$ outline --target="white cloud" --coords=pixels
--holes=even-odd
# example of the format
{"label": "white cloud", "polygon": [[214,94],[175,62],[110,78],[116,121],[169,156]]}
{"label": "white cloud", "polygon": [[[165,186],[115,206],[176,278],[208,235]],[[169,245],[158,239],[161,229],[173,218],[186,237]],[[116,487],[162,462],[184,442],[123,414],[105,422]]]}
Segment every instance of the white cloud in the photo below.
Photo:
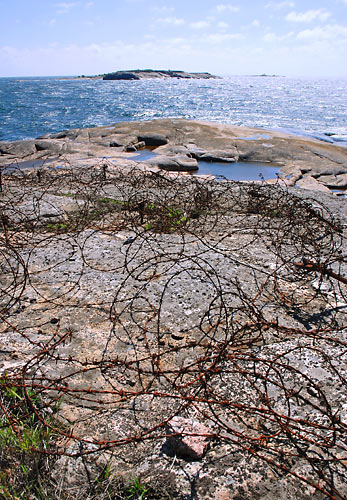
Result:
{"label": "white cloud", "polygon": [[272,43],[282,41],[290,38],[295,34],[292,32],[290,32],[284,35],[279,35],[269,32],[271,33],[266,33],[263,38],[264,40],[264,41]]}
{"label": "white cloud", "polygon": [[240,11],[240,7],[232,5],[233,4],[220,4],[216,6],[216,8],[217,12],[221,13],[222,12],[227,12],[225,11],[233,12],[235,13]]}
{"label": "white cloud", "polygon": [[304,12],[300,13],[293,11],[289,13],[286,17],[287,22],[288,21],[295,22],[311,22],[315,20],[318,20],[322,22],[326,21],[331,15],[332,14],[325,9],[318,9],[316,10],[311,10]]}
{"label": "white cloud", "polygon": [[155,6],[151,8],[151,11],[162,14],[168,14],[174,12],[175,9],[172,7],[170,7],[165,5],[163,6]]}
{"label": "white cloud", "polygon": [[173,17],[168,17],[164,18],[159,18],[155,21],[158,23],[162,23],[177,26],[185,24],[185,23],[184,19]]}
{"label": "white cloud", "polygon": [[268,33],[263,36],[264,41],[272,43],[272,42],[280,40],[279,39],[279,38],[276,34],[272,33]]}
{"label": "white cloud", "polygon": [[69,13],[71,9],[79,5],[79,3],[77,2],[69,2],[71,3],[65,2],[62,2],[55,4],[55,6],[58,10],[56,11],[58,15],[59,14],[64,14]]}
{"label": "white cloud", "polygon": [[215,33],[217,34],[212,34],[207,37],[208,41],[214,44],[220,44],[229,41],[243,38],[243,35],[239,33],[231,34],[223,34]]}
{"label": "white cloud", "polygon": [[260,25],[260,24],[259,20],[256,19],[252,21],[251,26],[255,27],[259,27]]}
{"label": "white cloud", "polygon": [[85,8],[87,8],[87,9],[93,6],[94,4],[94,2],[92,1],[90,1],[85,4]]}
{"label": "white cloud", "polygon": [[333,40],[344,39],[347,43],[347,26],[338,25],[329,25],[322,27],[316,27],[312,29],[303,30],[297,34],[296,38],[299,40]]}
{"label": "white cloud", "polygon": [[182,38],[168,38],[170,39],[163,40],[159,43],[162,45],[162,49],[164,46],[169,50],[181,52],[182,51],[188,52],[191,51],[192,47],[189,40]]}
{"label": "white cloud", "polygon": [[265,5],[265,8],[276,10],[279,10],[286,7],[290,8],[294,8],[295,7],[295,3],[291,1],[282,1],[282,2],[275,3],[277,2],[270,2]]}
{"label": "white cloud", "polygon": [[217,26],[218,28],[223,29],[227,29],[229,26],[226,22],[222,21],[218,23]]}
{"label": "white cloud", "polygon": [[174,68],[190,71],[209,71],[216,74],[253,74],[268,73],[285,74],[289,76],[332,76],[347,77],[347,69],[344,63],[347,50],[346,36],[342,37],[345,27],[333,25],[326,30],[331,34],[336,28],[341,37],[336,41],[326,40],[302,40],[295,43],[262,44],[248,45],[249,39],[239,34],[213,36],[211,43],[205,38],[206,43],[201,43],[201,36],[167,39],[155,38],[138,43],[127,43],[123,40],[103,44],[56,46],[47,45],[43,48],[9,47],[0,47],[0,76],[72,75],[81,74],[99,74],[132,67],[151,67]]}
{"label": "white cloud", "polygon": [[210,24],[210,23],[206,21],[198,21],[190,24],[190,27],[194,29],[204,29],[211,25]]}

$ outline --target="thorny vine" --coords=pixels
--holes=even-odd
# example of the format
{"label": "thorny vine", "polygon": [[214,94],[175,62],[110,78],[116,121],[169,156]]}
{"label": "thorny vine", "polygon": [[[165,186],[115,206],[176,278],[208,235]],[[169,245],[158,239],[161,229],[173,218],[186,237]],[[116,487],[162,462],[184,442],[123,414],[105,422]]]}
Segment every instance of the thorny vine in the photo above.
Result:
{"label": "thorny vine", "polygon": [[[346,376],[342,359],[346,354],[346,257],[343,252],[343,225],[323,204],[298,196],[277,185],[226,182],[144,171],[140,169],[120,170],[105,161],[91,168],[75,169],[65,163],[61,168],[26,171],[15,168],[2,172],[0,200],[0,310],[2,338],[14,343],[22,354],[6,374],[15,386],[25,391],[37,418],[61,435],[60,453],[71,455],[99,453],[132,443],[162,439],[168,434],[168,425],[174,416],[191,416],[207,425],[214,446],[226,443],[265,462],[280,473],[290,474],[332,499],[343,499],[346,480],[346,419],[342,399],[346,394]],[[67,321],[75,316],[82,332],[97,313],[102,328],[92,350],[85,351],[73,342],[80,332]],[[77,416],[74,424],[68,431],[47,418],[47,410],[59,400]],[[106,433],[95,430],[95,422],[116,422]],[[2,407],[14,430],[11,409]],[[41,395],[39,400],[33,399],[29,390]],[[93,426],[94,438],[84,431]],[[55,315],[48,322],[45,312]]]}

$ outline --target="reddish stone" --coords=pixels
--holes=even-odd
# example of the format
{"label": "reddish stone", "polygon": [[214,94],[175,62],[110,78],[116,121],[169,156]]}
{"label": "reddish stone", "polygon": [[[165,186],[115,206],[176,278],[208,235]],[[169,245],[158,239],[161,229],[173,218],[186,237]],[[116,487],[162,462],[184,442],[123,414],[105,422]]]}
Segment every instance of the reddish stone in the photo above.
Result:
{"label": "reddish stone", "polygon": [[186,460],[193,461],[201,460],[205,454],[209,446],[210,438],[206,435],[210,434],[210,430],[204,425],[197,421],[180,417],[174,417],[167,426],[169,434],[175,434],[168,437],[164,446],[164,449],[166,453],[172,456],[176,455],[178,458],[182,458]]}

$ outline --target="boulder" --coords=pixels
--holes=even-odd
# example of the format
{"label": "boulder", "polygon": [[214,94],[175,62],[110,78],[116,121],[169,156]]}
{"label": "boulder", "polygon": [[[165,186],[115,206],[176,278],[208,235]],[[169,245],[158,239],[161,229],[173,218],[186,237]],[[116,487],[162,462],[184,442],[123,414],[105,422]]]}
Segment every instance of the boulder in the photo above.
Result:
{"label": "boulder", "polygon": [[115,140],[108,141],[109,148],[110,147],[122,147],[125,145],[121,144],[117,139]]}
{"label": "boulder", "polygon": [[19,158],[22,158],[36,153],[35,141],[31,140],[22,140],[24,141],[4,142],[0,142],[0,154],[15,156]]}
{"label": "boulder", "polygon": [[[70,130],[67,130],[63,131],[53,134],[50,135],[49,138],[54,139],[69,139],[74,140],[77,136],[79,132],[79,129],[74,129]],[[43,136],[41,137],[40,137],[37,139],[42,139],[47,137]]]}
{"label": "boulder", "polygon": [[40,140],[43,139],[49,139],[53,136],[52,135],[48,133],[43,135],[42,135],[36,138],[36,139]]}
{"label": "boulder", "polygon": [[198,170],[198,161],[185,155],[168,156],[162,155],[157,155],[150,159],[145,162],[148,166],[153,167],[157,167],[165,170],[172,171],[180,172],[187,171],[193,171]]}
{"label": "boulder", "polygon": [[311,176],[306,176],[301,179],[296,183],[296,187],[299,187],[303,189],[306,189],[323,192],[330,193],[330,191],[328,187],[327,187]]}
{"label": "boulder", "polygon": [[234,162],[238,160],[239,156],[236,148],[231,149],[219,150],[205,151],[201,151],[192,153],[194,157],[200,160],[210,162]]}
{"label": "boulder", "polygon": [[126,146],[125,147],[125,151],[128,152],[135,152],[145,148],[145,143],[144,141],[140,141],[140,142],[131,143]]}
{"label": "boulder", "polygon": [[52,153],[57,153],[61,152],[63,147],[65,143],[61,141],[57,140],[54,140],[44,139],[42,140],[36,140],[35,142],[35,146],[37,151],[46,151],[46,150]]}
{"label": "boulder", "polygon": [[181,145],[165,144],[167,145],[160,146],[156,148],[155,153],[157,154],[161,154],[170,156],[178,154],[182,155],[187,155],[192,156],[189,150],[186,146]]}
{"label": "boulder", "polygon": [[331,188],[340,188],[342,189],[347,188],[347,173],[342,173],[344,174],[336,175],[325,175],[321,176],[318,178],[319,182]]}
{"label": "boulder", "polygon": [[318,178],[322,176],[334,176],[347,173],[347,167],[343,166],[330,167],[322,169],[318,172],[312,173],[311,175],[316,178]]}
{"label": "boulder", "polygon": [[141,142],[141,141],[145,142],[145,146],[155,147],[164,145],[168,143],[168,141],[166,137],[160,134],[154,133],[146,133],[138,136],[138,141]]}

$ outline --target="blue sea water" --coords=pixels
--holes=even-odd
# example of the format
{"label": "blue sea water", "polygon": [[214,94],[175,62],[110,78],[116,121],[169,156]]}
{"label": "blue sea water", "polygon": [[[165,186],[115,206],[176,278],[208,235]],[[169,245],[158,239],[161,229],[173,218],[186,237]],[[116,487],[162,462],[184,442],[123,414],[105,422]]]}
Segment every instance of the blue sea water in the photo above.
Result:
{"label": "blue sea water", "polygon": [[43,134],[57,132],[65,129],[109,125],[121,121],[148,120],[163,118],[180,118],[204,120],[239,125],[275,129],[283,129],[299,134],[317,136],[331,142],[347,143],[347,80],[319,79],[297,79],[282,77],[235,76],[216,80],[161,80],[115,81],[45,78],[0,78],[0,140],[15,140],[38,137]]}

